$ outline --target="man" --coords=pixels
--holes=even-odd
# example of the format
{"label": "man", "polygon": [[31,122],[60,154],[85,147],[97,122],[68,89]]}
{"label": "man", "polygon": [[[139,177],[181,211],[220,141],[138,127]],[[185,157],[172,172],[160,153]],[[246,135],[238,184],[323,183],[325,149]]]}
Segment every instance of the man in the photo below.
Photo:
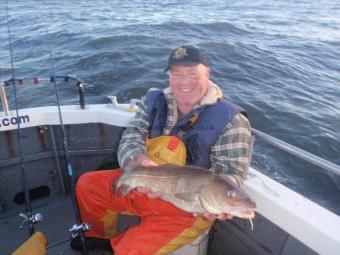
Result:
{"label": "man", "polygon": [[[241,186],[245,178],[249,162],[251,134],[250,127],[245,111],[240,107],[222,99],[222,92],[219,87],[210,80],[210,70],[200,51],[196,48],[191,46],[181,46],[170,54],[166,71],[169,76],[169,87],[162,91],[155,89],[150,90],[140,103],[134,120],[123,134],[118,151],[118,160],[123,170],[137,164],[149,167],[167,162],[200,166],[225,176],[237,185]],[[116,171],[103,171],[87,173],[80,177],[76,185],[77,198],[83,221],[92,225],[93,230],[85,235],[89,237],[102,237],[109,239],[115,253],[119,255],[146,254],[167,254],[190,242],[196,238],[204,231],[210,228],[215,219],[224,220],[233,218],[227,214],[213,215],[208,213],[201,215],[187,213],[160,199],[161,194],[157,192],[152,192],[151,188],[141,187],[131,192],[125,197],[121,197],[112,191],[112,182],[120,176],[121,170]],[[140,224],[117,236],[116,231],[117,215],[121,213],[132,214],[142,217]],[[184,147],[184,154],[176,149]],[[158,151],[154,151],[155,143]]]}

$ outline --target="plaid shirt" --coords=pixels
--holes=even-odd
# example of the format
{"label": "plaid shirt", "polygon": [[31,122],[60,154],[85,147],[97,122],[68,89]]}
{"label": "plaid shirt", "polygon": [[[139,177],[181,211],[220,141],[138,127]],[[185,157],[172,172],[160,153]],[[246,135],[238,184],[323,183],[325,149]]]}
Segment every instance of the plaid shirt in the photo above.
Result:
{"label": "plaid shirt", "polygon": [[[250,161],[251,131],[248,119],[242,113],[237,113],[231,122],[227,124],[215,143],[211,148],[210,153],[210,170],[216,173],[225,176],[237,185],[241,187],[246,177],[247,171]],[[118,149],[118,159],[121,166],[124,166],[126,162],[141,153],[146,154],[145,143],[148,133],[148,129],[150,125],[146,111],[146,106],[145,97],[137,104],[138,107],[135,118],[129,125],[124,132]],[[164,92],[168,105],[166,125],[163,131],[163,135],[169,135],[171,130],[175,125],[179,117],[176,103],[168,87]],[[194,109],[203,106],[201,105],[197,105]]]}

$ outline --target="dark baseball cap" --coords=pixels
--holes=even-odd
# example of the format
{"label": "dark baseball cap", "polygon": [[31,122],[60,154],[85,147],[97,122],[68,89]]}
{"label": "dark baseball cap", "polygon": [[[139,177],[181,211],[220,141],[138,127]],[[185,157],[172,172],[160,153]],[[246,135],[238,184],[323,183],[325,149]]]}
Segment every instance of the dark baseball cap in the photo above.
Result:
{"label": "dark baseball cap", "polygon": [[168,60],[168,65],[165,71],[168,71],[172,66],[177,65],[194,66],[201,63],[207,66],[206,60],[205,59],[201,53],[199,49],[192,46],[180,46],[171,52],[171,53]]}

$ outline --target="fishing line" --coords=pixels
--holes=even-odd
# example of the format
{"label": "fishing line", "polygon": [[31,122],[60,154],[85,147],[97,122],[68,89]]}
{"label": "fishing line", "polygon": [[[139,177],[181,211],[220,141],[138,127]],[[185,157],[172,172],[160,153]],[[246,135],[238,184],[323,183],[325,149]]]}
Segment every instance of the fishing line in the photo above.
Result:
{"label": "fishing line", "polygon": [[[72,202],[73,210],[75,218],[77,225],[74,225],[70,231],[74,234],[74,232],[78,232],[73,236],[79,234],[83,250],[83,254],[87,255],[88,254],[86,245],[84,232],[89,230],[89,225],[81,223],[80,212],[76,200],[76,196],[74,186],[75,188],[75,180],[72,167],[69,150],[66,137],[65,127],[63,121],[61,110],[59,95],[57,87],[54,59],[52,52],[52,48],[51,44],[47,41],[48,51],[51,69],[53,80],[52,78],[52,82],[54,86],[54,90],[57,102],[58,113],[60,125],[61,133],[65,154],[67,169],[68,176],[70,180],[70,190],[72,198]],[[44,16],[43,19],[43,27],[45,28],[45,32],[47,39],[50,34]],[[47,6],[45,2],[44,0],[44,6]]]}
{"label": "fishing line", "polygon": [[[23,225],[25,223],[29,224],[28,225],[29,236],[34,235],[34,223],[35,222],[31,221],[32,217],[32,209],[30,197],[29,193],[28,180],[27,174],[24,162],[23,150],[22,139],[22,133],[20,125],[20,121],[16,121],[17,128],[16,130],[17,140],[19,151],[20,164],[21,172],[21,178],[22,186],[24,190],[25,203],[26,211],[26,215],[20,214],[24,219]],[[16,116],[17,120],[19,120],[19,114],[17,100],[17,93],[15,83],[14,59],[13,55],[13,51],[9,21],[8,0],[5,1],[6,13],[6,19],[9,47],[10,54],[11,70],[12,79],[11,81],[13,86],[14,100]]]}

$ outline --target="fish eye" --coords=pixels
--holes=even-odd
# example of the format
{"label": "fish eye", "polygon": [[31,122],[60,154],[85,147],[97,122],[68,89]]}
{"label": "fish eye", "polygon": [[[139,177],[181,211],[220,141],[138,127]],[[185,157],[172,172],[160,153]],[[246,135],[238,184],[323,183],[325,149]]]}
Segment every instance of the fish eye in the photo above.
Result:
{"label": "fish eye", "polygon": [[228,197],[234,198],[236,195],[237,194],[233,191],[228,191],[227,194]]}

